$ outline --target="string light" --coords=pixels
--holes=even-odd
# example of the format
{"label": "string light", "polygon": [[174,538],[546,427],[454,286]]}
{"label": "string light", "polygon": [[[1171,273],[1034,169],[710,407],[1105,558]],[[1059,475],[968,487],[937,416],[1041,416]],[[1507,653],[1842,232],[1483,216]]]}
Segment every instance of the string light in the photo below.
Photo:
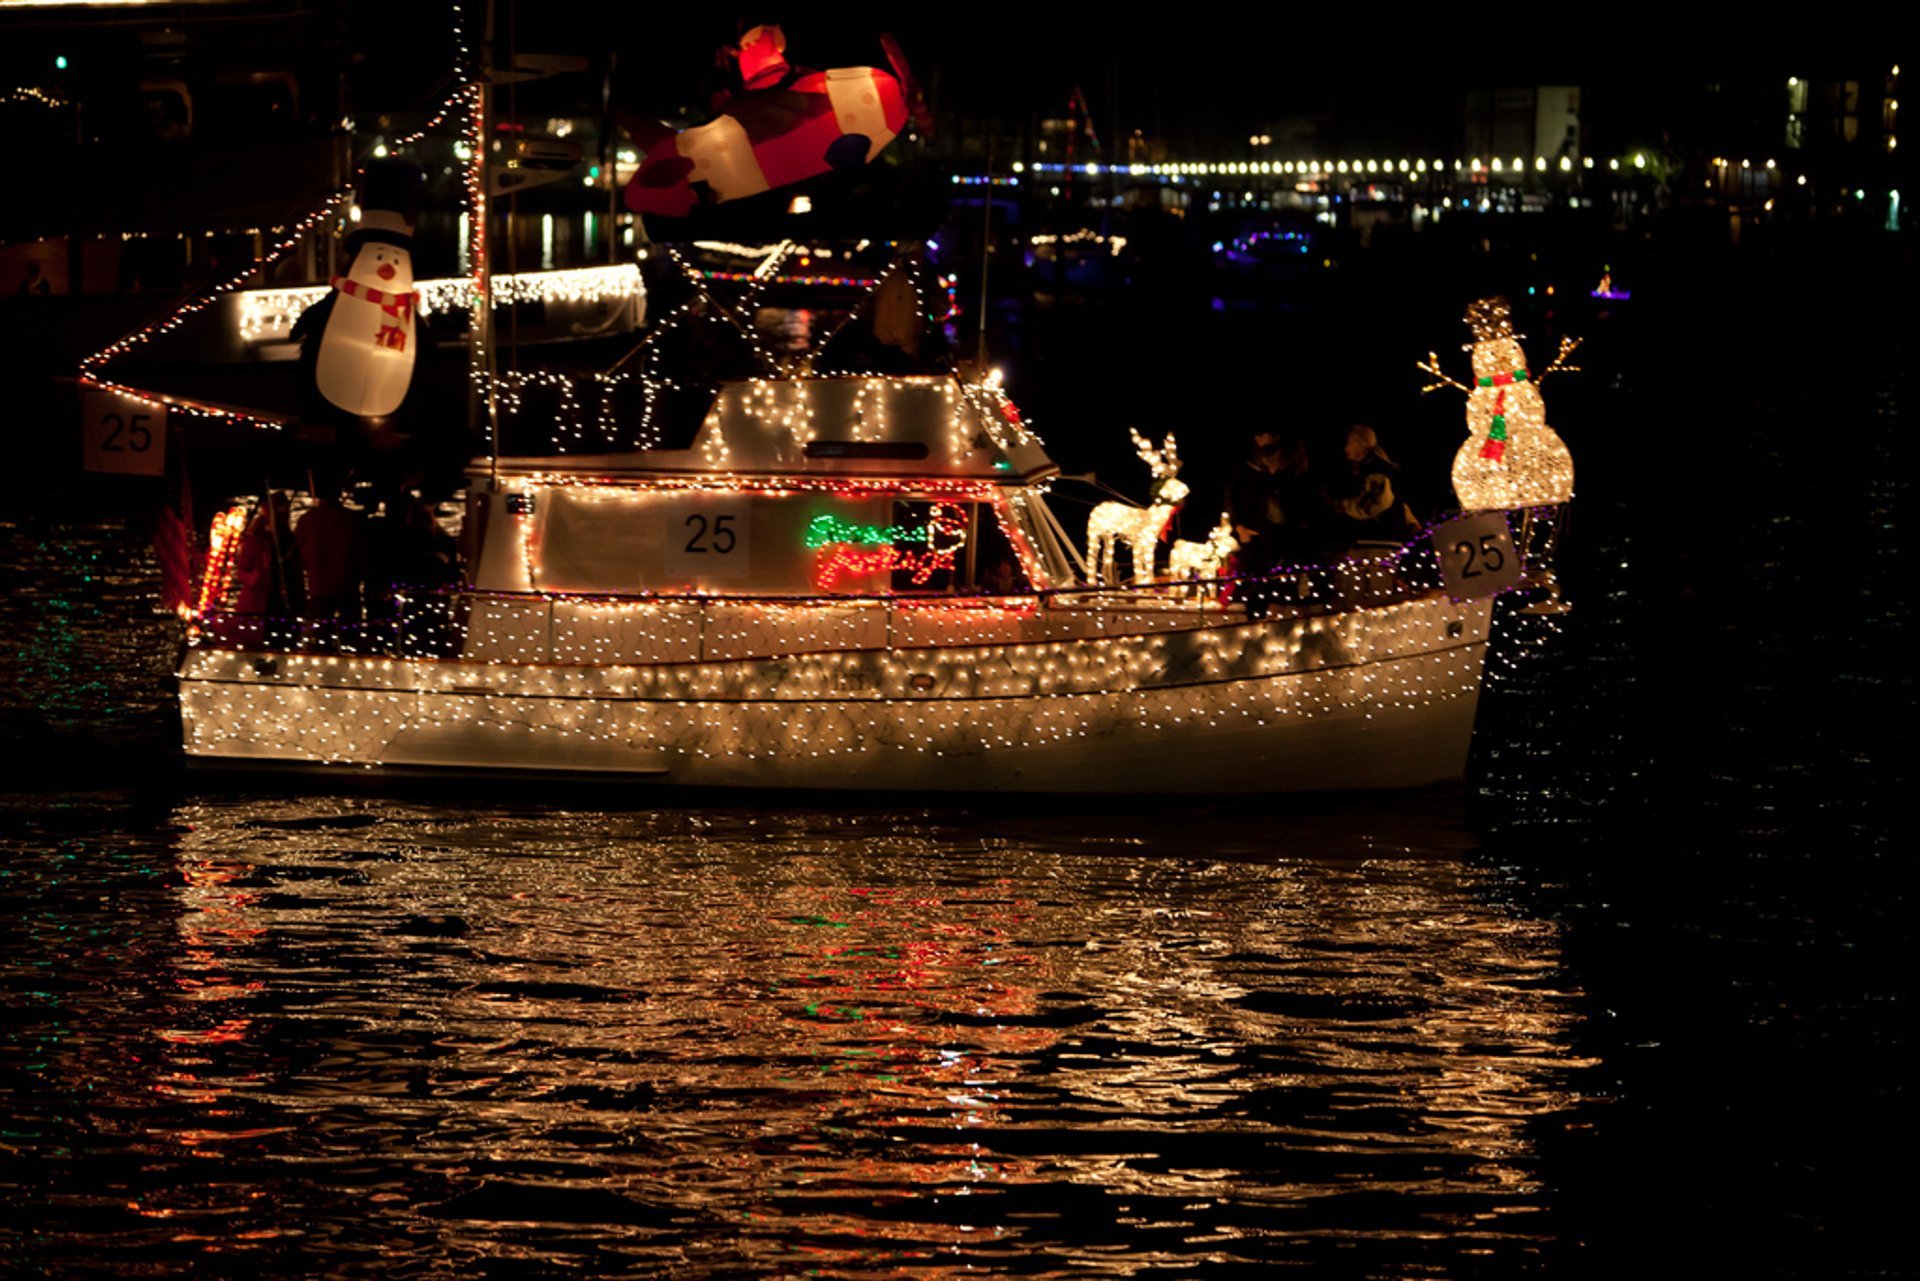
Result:
{"label": "string light", "polygon": [[1040,233],[1028,236],[1029,245],[1041,247],[1066,246],[1083,244],[1094,245],[1104,245],[1108,248],[1110,256],[1117,257],[1123,252],[1127,243],[1126,237],[1117,235],[1106,235],[1088,228],[1082,228],[1066,234]]}
{"label": "string light", "polygon": [[[183,672],[182,696],[191,753],[404,764],[412,742],[461,741],[469,760],[497,759],[489,740],[532,761],[561,758],[566,742],[614,750],[616,759],[674,761],[674,775],[699,782],[701,761],[848,758],[882,769],[888,756],[973,757],[1009,748],[1076,759],[1087,744],[1195,737],[1217,746],[1231,732],[1326,718],[1422,718],[1438,708],[1463,744],[1472,713],[1446,713],[1476,691],[1491,613],[1485,601],[1460,605],[1431,597],[1393,605],[1249,624],[1181,615],[1118,617],[1112,609],[1067,607],[1027,612],[979,606],[701,601],[649,606],[653,635],[594,624],[604,605],[553,602],[548,618],[486,613],[502,636],[552,636],[553,659],[546,663],[468,643],[468,659],[455,663],[377,656],[287,654],[263,672],[258,658],[208,646],[191,652]],[[893,646],[767,654],[782,644],[876,641],[891,633]],[[1036,628],[1079,632],[1070,640],[1020,640]],[[642,646],[659,660],[640,664],[627,655]],[[1128,624],[1162,629],[1102,635]]]}
{"label": "string light", "polygon": [[198,618],[206,616],[225,605],[237,549],[250,514],[246,505],[236,505],[215,516],[211,527],[209,549],[199,593],[189,617]]}
{"label": "string light", "polygon": [[19,86],[0,91],[0,105],[14,103],[38,106],[49,109],[56,109],[72,105],[71,100],[55,91],[51,91],[35,86]]}
{"label": "string light", "polygon": [[[161,405],[186,413],[269,429],[286,426],[286,419],[212,404],[190,397],[137,388],[105,376],[106,367],[125,354],[180,328],[186,321],[269,268],[297,246],[309,234],[343,214],[354,198],[353,186],[347,184],[324,199],[318,207],[287,228],[279,240],[269,247],[263,256],[181,304],[168,315],[121,338],[81,360],[78,381],[85,386],[117,392],[143,403]],[[411,145],[438,127],[459,102],[471,97],[470,87],[456,89],[417,129],[393,141],[394,148]]]}
{"label": "string light", "polygon": [[[778,278],[781,285],[824,288],[872,289],[878,282],[875,277],[827,275],[791,275]],[[706,280],[724,283],[754,282],[762,279],[757,273],[710,270],[702,270],[701,275]]]}
{"label": "string light", "polygon": [[[637,265],[625,264],[501,276],[493,280],[495,297],[500,303],[601,304],[611,301],[635,305],[645,297],[644,283]],[[326,297],[330,286],[314,285],[237,291],[236,334],[245,343],[285,341],[302,311]],[[431,279],[416,283],[418,315],[470,310],[475,285],[469,277]]]}

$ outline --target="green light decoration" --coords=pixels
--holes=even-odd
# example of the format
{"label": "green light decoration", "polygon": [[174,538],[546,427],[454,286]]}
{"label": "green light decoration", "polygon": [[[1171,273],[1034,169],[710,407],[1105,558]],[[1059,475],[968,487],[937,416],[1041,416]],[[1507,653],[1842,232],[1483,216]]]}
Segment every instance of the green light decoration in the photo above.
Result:
{"label": "green light decoration", "polygon": [[835,543],[868,546],[891,545],[904,542],[930,543],[932,538],[932,525],[916,528],[893,525],[870,525],[847,521],[831,514],[822,514],[813,518],[806,530],[803,543],[809,550]]}

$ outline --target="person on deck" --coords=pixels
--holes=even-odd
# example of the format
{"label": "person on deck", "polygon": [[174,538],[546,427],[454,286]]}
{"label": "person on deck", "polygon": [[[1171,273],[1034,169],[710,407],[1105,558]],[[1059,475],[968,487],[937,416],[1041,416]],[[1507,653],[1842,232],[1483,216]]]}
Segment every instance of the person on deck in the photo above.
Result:
{"label": "person on deck", "polygon": [[284,491],[270,491],[242,532],[234,563],[234,578],[238,588],[234,613],[287,619],[300,612],[304,600],[301,567],[291,519],[290,500]]}
{"label": "person on deck", "polygon": [[[1324,532],[1325,497],[1312,473],[1304,442],[1264,425],[1253,432],[1253,448],[1244,468],[1230,482],[1226,498],[1227,514],[1241,546],[1234,565],[1236,575],[1258,579],[1283,566],[1313,564]],[[1271,602],[1271,582],[1255,581],[1236,594],[1257,617]]]}
{"label": "person on deck", "polygon": [[294,530],[305,580],[308,616],[357,621],[360,616],[362,587],[365,576],[366,540],[361,516],[342,505],[337,492],[316,493],[316,505],[303,514]]}
{"label": "person on deck", "polygon": [[1419,522],[1409,506],[1400,497],[1393,486],[1400,470],[1380,446],[1373,428],[1355,423],[1348,431],[1343,450],[1344,467],[1340,467],[1332,496],[1338,517],[1334,522],[1347,546],[1360,541],[1401,542],[1419,531]]}
{"label": "person on deck", "polygon": [[430,507],[413,491],[400,486],[385,496],[378,515],[367,523],[368,560],[367,597],[369,615],[380,620],[395,617],[398,594],[408,588],[433,589],[445,586],[457,576],[459,559],[454,538],[440,527]]}

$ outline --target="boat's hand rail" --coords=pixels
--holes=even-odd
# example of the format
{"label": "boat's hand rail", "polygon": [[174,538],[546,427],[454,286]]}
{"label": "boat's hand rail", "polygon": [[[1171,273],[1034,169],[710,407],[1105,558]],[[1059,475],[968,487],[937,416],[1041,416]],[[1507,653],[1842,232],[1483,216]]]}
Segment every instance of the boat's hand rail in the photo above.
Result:
{"label": "boat's hand rail", "polygon": [[[1348,557],[1330,564],[1281,567],[1268,572],[1126,585],[1096,584],[984,595],[916,594],[727,594],[679,592],[604,594],[492,592],[461,586],[402,591],[386,603],[385,619],[286,618],[214,613],[196,619],[191,642],[218,648],[414,659],[463,657],[526,662],[698,662],[785,657],[819,651],[1040,643],[1073,638],[1110,639],[1253,619],[1291,621],[1397,604],[1432,595],[1442,587],[1438,563],[1430,550],[1430,530],[1403,544],[1363,545]],[[633,645],[595,633],[595,626],[618,628],[621,613],[631,610],[643,624],[641,638],[652,657],[636,658]],[[783,610],[814,611],[805,631],[782,627]],[[476,613],[487,617],[490,633],[474,645],[469,633]],[[736,612],[753,608],[772,616],[749,628]],[[1058,620],[1059,627],[1033,627],[1033,620]],[[1091,629],[1085,620],[1097,611],[1101,616]]]}
{"label": "boat's hand rail", "polygon": [[[1118,587],[1098,586],[985,596],[921,595],[726,595],[671,593],[625,596],[491,592],[454,587],[403,593],[383,620],[208,613],[193,622],[192,643],[217,648],[415,659],[484,656],[534,662],[635,661],[624,644],[613,645],[624,657],[613,659],[599,633],[631,621],[645,631],[654,662],[783,657],[810,651],[1043,642],[1081,637],[1106,639],[1245,621],[1250,618],[1305,619],[1430,595],[1432,585],[1376,562],[1355,561],[1351,570],[1297,571]],[[484,617],[486,632],[476,643],[472,628]],[[788,623],[799,612],[808,616],[803,628]]]}

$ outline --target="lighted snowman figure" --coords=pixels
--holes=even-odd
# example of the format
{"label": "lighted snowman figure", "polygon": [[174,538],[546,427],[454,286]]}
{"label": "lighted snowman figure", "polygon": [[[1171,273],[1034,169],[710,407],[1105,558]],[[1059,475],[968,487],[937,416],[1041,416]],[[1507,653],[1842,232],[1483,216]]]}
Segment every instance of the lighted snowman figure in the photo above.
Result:
{"label": "lighted snowman figure", "polygon": [[1537,375],[1530,373],[1513,327],[1508,302],[1496,296],[1469,304],[1465,318],[1474,338],[1468,349],[1474,376],[1472,387],[1463,385],[1442,372],[1433,353],[1421,368],[1438,379],[1423,390],[1450,386],[1466,392],[1469,436],[1456,454],[1452,468],[1453,488],[1464,511],[1529,508],[1567,503],[1573,493],[1573,463],[1566,445],[1547,424],[1538,382],[1550,373],[1574,371],[1565,361],[1579,341],[1564,338],[1555,361]]}
{"label": "lighted snowman figure", "polygon": [[[417,299],[411,259],[413,214],[417,205],[421,171],[403,161],[368,167],[362,186],[359,223],[346,244],[352,259],[345,275],[332,278],[333,293],[316,305],[315,321],[323,321],[313,365],[314,384],[322,398],[345,413],[365,418],[382,418],[398,410],[412,381],[417,352]],[[312,321],[301,328],[317,328]]]}

